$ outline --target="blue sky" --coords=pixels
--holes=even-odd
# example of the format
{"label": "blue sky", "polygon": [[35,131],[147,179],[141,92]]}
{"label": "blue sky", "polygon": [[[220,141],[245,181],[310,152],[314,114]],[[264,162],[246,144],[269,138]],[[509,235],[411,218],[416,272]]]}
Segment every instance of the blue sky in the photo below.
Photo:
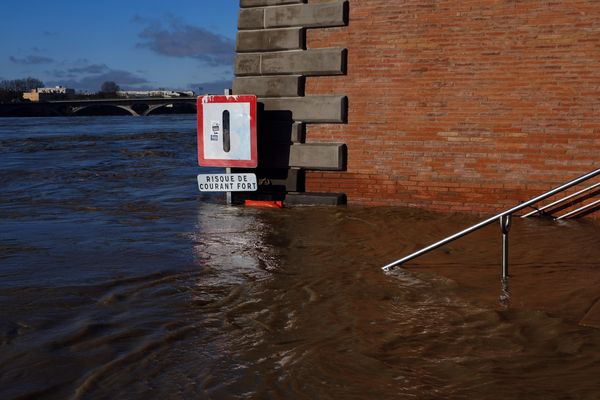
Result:
{"label": "blue sky", "polygon": [[239,0],[2,0],[0,12],[2,22],[0,26],[0,80],[24,78],[29,76],[40,79],[48,86],[62,85],[80,90],[98,91],[102,82],[112,79],[123,88],[137,89],[161,88],[195,90],[200,86],[207,92],[219,93],[228,86],[233,76],[232,67]]}

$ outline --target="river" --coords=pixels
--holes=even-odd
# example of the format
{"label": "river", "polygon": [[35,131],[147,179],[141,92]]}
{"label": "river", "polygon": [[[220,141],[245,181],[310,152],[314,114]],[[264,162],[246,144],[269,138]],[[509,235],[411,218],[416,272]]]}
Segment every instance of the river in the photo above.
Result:
{"label": "river", "polygon": [[147,117],[0,118],[0,399],[151,399],[599,399],[600,391],[600,330],[579,323],[600,296],[600,227],[597,221],[576,220],[557,223],[543,219],[515,220],[511,233],[511,279],[508,289],[500,285],[500,227],[492,226],[386,274],[379,267],[479,220],[474,215],[440,214],[410,208],[318,207],[263,209],[225,206],[222,194],[199,194],[196,183],[197,165],[194,115],[167,115]]}

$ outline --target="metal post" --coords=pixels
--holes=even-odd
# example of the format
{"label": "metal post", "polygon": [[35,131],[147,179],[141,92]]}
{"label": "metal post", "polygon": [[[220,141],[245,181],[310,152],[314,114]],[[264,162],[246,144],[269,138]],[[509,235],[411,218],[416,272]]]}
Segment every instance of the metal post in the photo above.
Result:
{"label": "metal post", "polygon": [[[231,191],[227,191],[229,192],[226,192],[226,204],[228,205],[232,205],[233,203],[233,196]],[[224,95],[229,96],[232,94],[232,89],[224,89]],[[225,168],[225,173],[227,174],[231,174],[231,168],[227,167],[229,168]]]}
{"label": "metal post", "polygon": [[502,279],[501,282],[501,292],[499,298],[499,302],[500,306],[504,309],[507,309],[510,305],[510,297],[509,280],[507,279]]}
{"label": "metal post", "polygon": [[500,217],[500,222],[502,233],[502,279],[505,280],[509,277],[508,269],[508,255],[509,249],[508,234],[511,226],[512,214],[508,214]]}
{"label": "metal post", "polygon": [[[230,191],[226,192],[226,204],[228,205],[232,205],[233,203],[232,193],[233,192]],[[225,168],[225,173],[227,174],[231,174],[231,168]]]}

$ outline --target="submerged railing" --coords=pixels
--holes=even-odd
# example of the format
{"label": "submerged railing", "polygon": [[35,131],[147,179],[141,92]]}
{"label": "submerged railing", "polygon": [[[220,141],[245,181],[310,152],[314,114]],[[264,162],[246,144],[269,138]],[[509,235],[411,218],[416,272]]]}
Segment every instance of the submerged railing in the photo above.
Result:
{"label": "submerged railing", "polygon": [[[600,168],[599,168],[540,195],[514,207],[498,214],[441,240],[382,267],[383,270],[388,271],[407,262],[432,251],[446,244],[469,234],[497,221],[500,223],[502,235],[502,280],[508,279],[508,236],[511,225],[512,215],[517,212],[525,208],[530,207],[543,200],[558,194],[574,186],[600,175]],[[584,193],[592,190],[600,185],[600,182],[589,187],[572,194],[543,207],[522,216],[525,217],[538,213],[543,213],[544,210],[564,202]],[[588,210],[600,204],[600,199],[570,212],[554,219],[561,219]]]}

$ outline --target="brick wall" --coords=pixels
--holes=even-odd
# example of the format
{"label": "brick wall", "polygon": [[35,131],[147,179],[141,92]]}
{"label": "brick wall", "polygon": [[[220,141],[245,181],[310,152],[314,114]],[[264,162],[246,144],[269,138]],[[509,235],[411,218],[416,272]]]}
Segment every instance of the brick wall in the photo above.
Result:
{"label": "brick wall", "polygon": [[[346,76],[306,77],[305,95],[343,94],[348,97],[348,124],[307,125],[306,142],[344,142],[348,149],[347,172],[306,172],[306,190],[320,192],[346,192],[349,203],[376,205],[407,205],[439,210],[487,212],[508,207],[600,166],[600,1],[498,0],[350,0],[348,27],[306,30],[307,49],[339,47],[348,48]],[[328,2],[311,0],[309,4]]]}

